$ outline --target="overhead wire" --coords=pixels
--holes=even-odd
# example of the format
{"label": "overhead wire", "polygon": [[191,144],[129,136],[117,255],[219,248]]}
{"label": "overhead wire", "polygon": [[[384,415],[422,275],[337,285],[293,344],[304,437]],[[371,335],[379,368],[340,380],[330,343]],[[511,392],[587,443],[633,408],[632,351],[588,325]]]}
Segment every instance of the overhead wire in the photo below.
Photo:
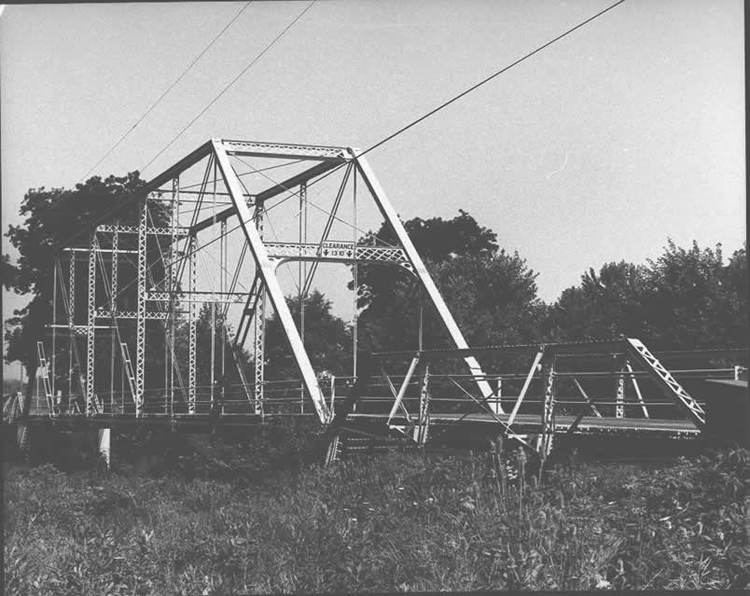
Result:
{"label": "overhead wire", "polygon": [[381,146],[406,131],[455,102],[504,73],[512,68],[545,49],[625,2],[625,0],[618,0],[612,4],[545,43],[506,66],[497,71],[439,105],[423,115],[380,140],[358,155],[362,156]]}
{"label": "overhead wire", "polygon": [[147,164],[140,169],[141,172],[146,169],[159,157],[178,139],[202,116],[254,65],[312,8],[317,0],[311,0],[307,6],[270,42],[265,46],[263,50],[252,59],[222,90],[183,128],[158,152],[151,159]]}
{"label": "overhead wire", "polygon": [[[625,2],[627,0],[618,0],[595,14],[534,49],[516,60],[442,103],[436,107],[373,144],[364,151],[357,154],[357,157],[362,157],[381,146],[467,95],[482,86],[543,50],[607,13]],[[341,164],[317,178],[308,183],[308,187],[321,181],[342,168],[346,164]]]}
{"label": "overhead wire", "polygon": [[[266,175],[261,169],[251,173],[258,173],[276,185],[284,189],[289,195],[264,210],[267,213],[284,203],[288,200],[295,197],[299,197],[299,191],[295,191],[285,186],[281,183],[275,180],[270,176]],[[320,211],[354,230],[364,234],[370,233],[345,220],[333,214],[313,201],[308,196],[306,200],[311,205]],[[397,247],[376,235],[376,238],[390,247]],[[342,166],[338,166],[330,172],[337,171],[346,164],[342,164]],[[246,162],[242,162],[247,166],[252,168],[252,166]],[[308,182],[308,189],[313,184]],[[295,217],[299,216],[299,212]],[[315,178],[315,181],[320,180]]]}
{"label": "overhead wire", "polygon": [[[292,161],[274,165],[263,168],[257,170],[253,169],[247,172],[237,173],[238,179],[248,175],[258,172],[267,171],[284,167],[287,167],[305,161],[304,159],[291,160]],[[200,185],[202,183],[196,183],[179,187],[181,191],[190,189]],[[252,168],[249,164],[237,156],[233,156],[245,164]]]}
{"label": "overhead wire", "polygon": [[248,0],[234,16],[211,40],[195,58],[185,67],[181,73],[162,93],[139,118],[110,148],[86,173],[79,181],[82,182],[106,159],[112,154],[115,150],[145,119],[180,82],[191,69],[239,18],[254,0]]}
{"label": "overhead wire", "polygon": [[[442,103],[436,107],[373,144],[364,151],[357,154],[357,158],[362,157],[393,139],[479,88],[521,63],[607,13],[625,2],[625,0],[617,0],[617,1],[582,21],[500,69]],[[341,169],[345,164],[341,164],[307,183],[307,188],[325,179]],[[291,198],[300,194],[285,188],[289,195],[270,207],[267,211],[279,206]],[[341,219],[310,201],[307,201],[313,206],[348,226],[355,227],[351,224]],[[279,186],[284,187],[262,172],[261,174]]]}
{"label": "overhead wire", "polygon": [[[428,118],[531,57],[612,10],[626,1],[619,0],[548,41],[506,66],[497,71],[456,95],[372,145],[362,152],[356,156],[361,157],[388,142]],[[257,55],[225,88],[142,169],[146,168],[157,158],[208,109],[264,54],[312,7],[316,0],[312,0],[283,31]],[[289,199],[299,194],[287,188],[263,172],[254,170],[284,189],[290,195],[270,207],[267,211],[277,207]],[[342,164],[333,168],[321,176],[308,182],[308,187],[320,182],[342,168],[346,164]],[[201,246],[200,250],[218,240],[220,236]],[[242,226],[241,223],[226,232],[228,234]],[[326,213],[331,213],[312,203],[317,208]],[[335,218],[343,223],[351,225],[339,218]],[[182,255],[181,259],[187,258]]]}

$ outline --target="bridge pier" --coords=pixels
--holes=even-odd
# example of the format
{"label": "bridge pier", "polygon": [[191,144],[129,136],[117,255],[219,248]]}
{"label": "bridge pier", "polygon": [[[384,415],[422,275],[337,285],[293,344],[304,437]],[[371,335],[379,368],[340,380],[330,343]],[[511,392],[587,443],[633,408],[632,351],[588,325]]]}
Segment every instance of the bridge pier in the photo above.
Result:
{"label": "bridge pier", "polygon": [[341,437],[339,431],[330,438],[325,458],[324,464],[326,467],[331,465],[337,461],[339,456],[340,442]]}
{"label": "bridge pier", "polygon": [[105,464],[107,471],[111,469],[111,428],[102,428],[98,430],[98,439],[97,444],[98,452]]}
{"label": "bridge pier", "polygon": [[30,428],[27,424],[19,423],[17,427],[16,437],[18,449],[24,460],[28,460],[29,459],[31,444]]}

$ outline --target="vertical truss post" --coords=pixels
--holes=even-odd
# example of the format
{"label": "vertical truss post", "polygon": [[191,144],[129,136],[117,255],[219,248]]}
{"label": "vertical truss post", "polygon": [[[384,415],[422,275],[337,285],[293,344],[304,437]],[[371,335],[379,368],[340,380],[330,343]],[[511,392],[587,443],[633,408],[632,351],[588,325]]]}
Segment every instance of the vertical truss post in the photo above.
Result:
{"label": "vertical truss post", "polygon": [[641,407],[644,418],[650,418],[649,413],[645,403],[637,380],[634,375],[634,372],[630,363],[627,359],[625,365],[630,377],[639,403]]}
{"label": "vertical truss post", "polygon": [[[223,414],[226,395],[226,372],[225,357],[226,335],[226,325],[224,313],[224,309],[221,310],[221,336],[220,359],[220,371],[219,375],[221,380],[220,394],[221,408]],[[227,265],[227,220],[223,219],[220,225],[220,291],[222,294],[227,291],[226,269]]]}
{"label": "vertical truss post", "polygon": [[[115,226],[112,235],[111,269],[110,298],[110,310],[112,314],[113,325],[116,325],[117,315],[117,295],[119,290],[118,286],[119,266],[119,220]],[[114,414],[114,391],[116,350],[116,328],[111,329],[111,340],[110,349],[111,353],[110,362],[110,409]]]}
{"label": "vertical truss post", "polygon": [[420,394],[418,425],[415,439],[420,446],[424,446],[427,441],[429,429],[429,410],[430,400],[429,383],[430,379],[429,374],[429,362],[426,364]]}
{"label": "vertical truss post", "polygon": [[68,291],[69,295],[68,300],[68,324],[69,328],[68,339],[68,398],[70,401],[72,394],[72,382],[74,371],[73,359],[74,343],[76,338],[74,329],[75,321],[75,298],[76,264],[76,255],[75,251],[70,251],[69,270],[68,268],[69,278]]}
{"label": "vertical truss post", "polygon": [[86,381],[86,412],[88,416],[94,412],[95,370],[95,323],[96,313],[95,309],[96,299],[95,291],[96,287],[96,261],[97,241],[96,232],[93,232],[88,253],[88,305],[87,328],[87,358]]}
{"label": "vertical truss post", "polygon": [[119,260],[118,256],[119,252],[119,227],[116,225],[113,232],[112,239],[111,275],[112,278],[111,285],[110,308],[113,314],[117,314],[118,306],[117,301],[119,289],[119,282],[118,278],[119,274]]}
{"label": "vertical truss post", "polygon": [[215,377],[216,343],[216,304],[215,300],[212,300],[210,306],[210,378],[210,411],[214,413],[215,403]]}
{"label": "vertical truss post", "polygon": [[[210,330],[211,334],[210,339],[210,402],[209,411],[213,414],[215,410],[215,385],[216,335],[216,301],[212,300],[210,304]],[[218,174],[216,160],[213,164],[212,185],[212,211],[215,218],[216,208],[216,201],[217,179]],[[219,271],[219,277],[221,277],[221,271]]]}
{"label": "vertical truss post", "polygon": [[624,418],[625,383],[625,379],[624,372],[627,364],[627,360],[623,363],[618,359],[616,362],[616,366],[619,370],[616,382],[616,404],[615,417],[619,419]]}
{"label": "vertical truss post", "polygon": [[255,312],[254,343],[254,401],[255,413],[264,416],[264,395],[265,341],[265,305],[266,301],[265,288],[261,286],[258,301]]}
{"label": "vertical truss post", "polygon": [[136,346],[135,397],[136,417],[142,417],[144,406],[145,356],[146,289],[147,257],[147,224],[148,208],[147,197],[141,202],[138,232],[138,243],[137,298],[136,329]]}
{"label": "vertical truss post", "polygon": [[357,378],[358,324],[358,263],[356,260],[356,247],[358,239],[357,235],[359,232],[357,222],[357,172],[355,168],[353,173],[352,188],[353,220],[352,232],[353,236],[352,240],[355,247],[355,260],[352,267],[353,281],[353,309],[352,332],[352,350],[353,355],[352,364],[352,370],[353,384]]}
{"label": "vertical truss post", "polygon": [[194,293],[196,289],[197,273],[196,253],[197,247],[197,239],[195,235],[191,235],[189,239],[189,244],[188,248],[189,252],[189,280],[188,280],[190,300],[188,310],[189,347],[188,349],[189,355],[188,374],[189,378],[188,399],[188,414],[195,414],[196,410],[196,378],[197,374],[196,365],[196,344],[197,336],[196,332],[197,314],[197,303],[194,299]]}
{"label": "vertical truss post", "polygon": [[55,257],[53,268],[53,284],[52,313],[52,321],[53,325],[52,330],[52,341],[51,364],[51,388],[50,390],[53,396],[55,391],[55,385],[56,381],[55,376],[56,352],[56,336],[57,314],[57,279],[58,259]]}
{"label": "vertical truss post", "polygon": [[502,395],[502,378],[498,376],[495,380],[495,388],[493,392],[493,396],[491,400],[488,400],[488,405],[493,412],[497,414],[503,414],[505,413],[502,407],[501,399]]}
{"label": "vertical truss post", "polygon": [[174,416],[174,393],[175,369],[176,302],[175,298],[176,286],[176,279],[175,263],[177,251],[175,248],[177,240],[176,232],[178,223],[180,204],[180,179],[177,175],[172,181],[172,188],[170,216],[170,241],[168,253],[168,283],[169,301],[168,342],[169,352],[168,356],[169,366],[168,399],[170,415]]}
{"label": "vertical truss post", "polygon": [[[256,272],[258,286],[257,287],[258,296],[254,312],[254,403],[255,413],[264,416],[264,400],[265,332],[265,287],[262,277]],[[264,229],[264,209],[262,203],[255,206],[254,215],[255,226],[259,237],[262,241]]]}
{"label": "vertical truss post", "polygon": [[556,426],[555,421],[555,407],[556,403],[555,388],[555,359],[554,355],[549,355],[543,361],[543,371],[542,376],[544,383],[544,401],[542,417],[542,431],[541,442],[539,451],[543,459],[547,458],[551,452],[553,445],[553,440]]}
{"label": "vertical truss post", "polygon": [[[300,260],[298,264],[298,273],[299,327],[300,336],[303,347],[305,340],[305,308],[304,306],[305,294],[304,288],[306,284],[307,272],[307,268],[306,263]],[[304,182],[299,185],[299,233],[300,255],[302,255],[302,246],[307,240],[307,186]],[[300,383],[300,413],[304,413],[304,383]]]}
{"label": "vertical truss post", "polygon": [[[453,317],[408,235],[396,212],[365,158],[357,156],[357,151],[350,149],[349,151],[356,161],[357,167],[377,206],[387,223],[391,225],[405,253],[424,289],[427,293],[449,333],[456,347],[460,349],[467,349],[468,345]],[[476,359],[472,356],[466,356],[464,359],[484,399],[492,396],[492,389],[487,381],[484,373]]]}

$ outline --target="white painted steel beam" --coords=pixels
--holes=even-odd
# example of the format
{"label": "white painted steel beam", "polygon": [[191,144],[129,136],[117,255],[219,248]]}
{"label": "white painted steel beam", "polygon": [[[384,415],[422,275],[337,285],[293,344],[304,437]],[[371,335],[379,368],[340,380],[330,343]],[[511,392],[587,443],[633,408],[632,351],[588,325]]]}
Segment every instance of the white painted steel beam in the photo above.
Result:
{"label": "white painted steel beam", "polygon": [[312,159],[316,160],[327,159],[341,160],[348,158],[345,147],[291,144],[220,139],[212,142],[220,143],[228,155],[255,156],[269,158],[296,159]]}
{"label": "white painted steel beam", "polygon": [[329,423],[330,413],[321,391],[314,371],[290,312],[275,272],[274,263],[269,259],[268,254],[261,238],[253,223],[252,215],[242,195],[242,188],[236,173],[230,164],[228,156],[221,141],[212,140],[213,149],[226,186],[234,203],[241,227],[248,242],[268,295],[286,334],[306,388],[321,422]]}
{"label": "white painted steel beam", "polygon": [[[398,216],[368,163],[363,157],[357,157],[356,149],[350,149],[351,154],[355,157],[358,170],[361,175],[382,215],[392,227],[402,247],[413,267],[416,275],[422,284],[448,331],[457,349],[468,349],[469,347],[446,304],[428,272],[419,254],[414,246]],[[475,379],[483,398],[492,397],[493,392],[479,364],[473,355],[467,355],[463,358]]]}
{"label": "white painted steel beam", "polygon": [[514,422],[527,391],[544,354],[544,349],[541,349],[536,355],[513,409],[507,422],[508,426],[512,426],[513,422]]}

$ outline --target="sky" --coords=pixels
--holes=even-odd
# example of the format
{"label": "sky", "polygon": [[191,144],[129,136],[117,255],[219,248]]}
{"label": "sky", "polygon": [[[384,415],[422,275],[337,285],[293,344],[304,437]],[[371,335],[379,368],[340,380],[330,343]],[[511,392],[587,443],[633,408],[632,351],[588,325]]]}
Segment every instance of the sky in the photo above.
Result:
{"label": "sky", "polygon": [[[746,236],[743,4],[740,0],[630,0],[367,155],[401,218],[454,217],[461,208],[497,233],[501,248],[519,253],[536,273],[540,297],[551,303],[589,268],[620,259],[640,264],[659,255],[670,237],[680,246],[722,244],[725,255],[742,246]],[[466,88],[612,3],[602,0],[319,1],[200,118],[144,171],[143,167],[310,3],[306,2],[253,2],[153,111],[93,173],[105,175],[137,170],[148,180],[211,137],[367,147]],[[2,185],[2,227],[20,223],[19,206],[29,187],[72,187],[142,115],[245,3],[13,4],[0,13],[0,117]],[[345,293],[340,280],[330,277],[331,287],[318,286],[338,304]],[[3,319],[25,301],[5,292]],[[14,254],[3,235],[3,251]]]}

